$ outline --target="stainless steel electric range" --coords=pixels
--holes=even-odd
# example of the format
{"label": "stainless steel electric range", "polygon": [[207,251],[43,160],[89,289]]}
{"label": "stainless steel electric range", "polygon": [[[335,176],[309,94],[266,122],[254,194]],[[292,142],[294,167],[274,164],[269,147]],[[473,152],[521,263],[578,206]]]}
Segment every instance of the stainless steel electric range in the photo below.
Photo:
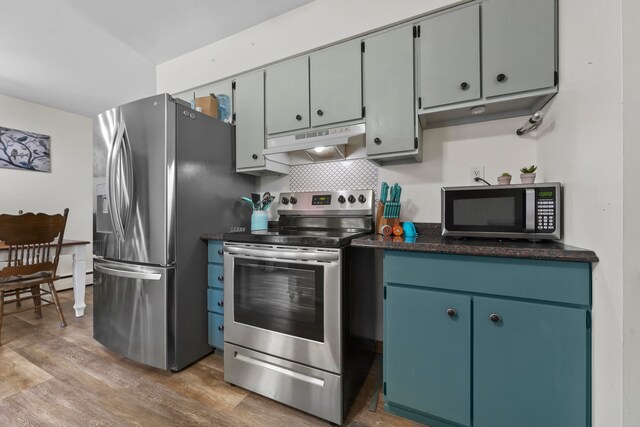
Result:
{"label": "stainless steel electric range", "polygon": [[348,246],[352,238],[373,232],[374,199],[372,190],[290,193],[280,194],[278,228],[265,231],[230,233],[224,235],[225,316],[224,375],[226,381],[279,401],[337,424],[341,424],[371,365],[375,348],[374,254],[370,250]]}

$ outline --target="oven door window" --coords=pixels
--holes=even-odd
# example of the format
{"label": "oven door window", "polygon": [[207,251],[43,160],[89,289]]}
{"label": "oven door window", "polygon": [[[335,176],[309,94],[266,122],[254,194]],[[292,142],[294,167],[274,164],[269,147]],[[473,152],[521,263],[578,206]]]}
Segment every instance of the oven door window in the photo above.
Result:
{"label": "oven door window", "polygon": [[457,231],[477,231],[520,232],[525,230],[524,193],[521,189],[492,191],[488,190],[480,191],[456,191],[445,195],[445,225],[448,230]]}
{"label": "oven door window", "polygon": [[322,342],[324,337],[324,267],[320,265],[311,265],[272,261],[262,261],[240,258],[234,258],[234,322],[307,339]]}

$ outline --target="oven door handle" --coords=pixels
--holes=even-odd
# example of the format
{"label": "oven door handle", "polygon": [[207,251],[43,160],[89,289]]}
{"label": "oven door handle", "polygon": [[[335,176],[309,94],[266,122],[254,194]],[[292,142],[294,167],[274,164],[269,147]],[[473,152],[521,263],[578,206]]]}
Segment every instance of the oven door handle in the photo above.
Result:
{"label": "oven door handle", "polygon": [[269,250],[249,248],[229,247],[225,247],[224,251],[232,255],[243,255],[267,259],[303,260],[304,261],[322,261],[324,262],[339,261],[339,253],[329,253],[309,251],[291,251]]}

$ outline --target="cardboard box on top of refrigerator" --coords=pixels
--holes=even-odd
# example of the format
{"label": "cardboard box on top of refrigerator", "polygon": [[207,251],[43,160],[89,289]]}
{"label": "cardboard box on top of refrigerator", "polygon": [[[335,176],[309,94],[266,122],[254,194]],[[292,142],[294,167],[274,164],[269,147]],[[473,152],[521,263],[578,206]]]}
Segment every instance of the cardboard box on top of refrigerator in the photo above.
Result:
{"label": "cardboard box on top of refrigerator", "polygon": [[218,118],[218,101],[215,95],[212,92],[209,96],[199,97],[195,99],[195,105],[197,110],[214,118]]}

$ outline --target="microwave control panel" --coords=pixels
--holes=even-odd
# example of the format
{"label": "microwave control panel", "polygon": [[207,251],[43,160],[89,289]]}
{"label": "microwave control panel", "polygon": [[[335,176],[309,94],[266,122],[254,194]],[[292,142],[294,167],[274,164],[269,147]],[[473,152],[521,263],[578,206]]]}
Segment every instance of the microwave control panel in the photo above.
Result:
{"label": "microwave control panel", "polygon": [[536,188],[536,231],[544,233],[550,233],[555,231],[557,223],[556,189],[552,187],[546,188]]}

